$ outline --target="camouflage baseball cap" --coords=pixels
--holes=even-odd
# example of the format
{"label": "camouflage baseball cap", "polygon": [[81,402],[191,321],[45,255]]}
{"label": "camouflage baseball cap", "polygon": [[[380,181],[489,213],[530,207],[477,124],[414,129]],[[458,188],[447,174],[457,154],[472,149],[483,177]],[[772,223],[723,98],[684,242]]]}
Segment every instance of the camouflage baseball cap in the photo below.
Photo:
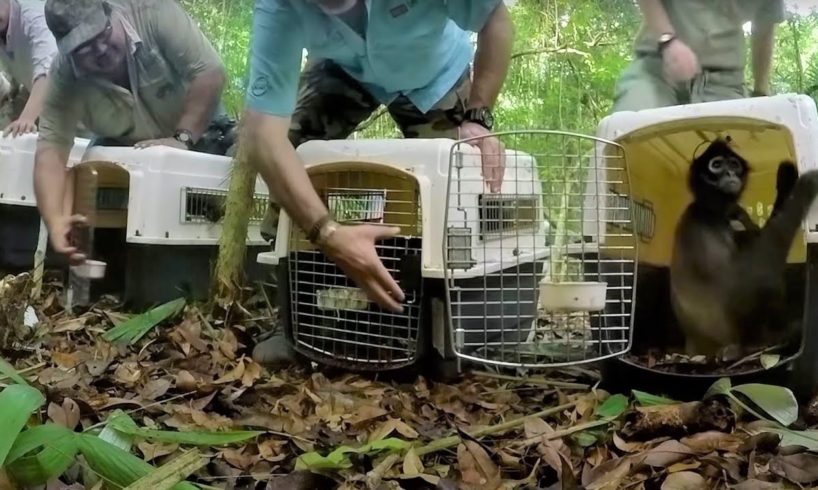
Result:
{"label": "camouflage baseball cap", "polygon": [[56,40],[59,51],[63,54],[69,54],[77,48],[91,40],[106,28],[108,21],[108,14],[105,0],[47,0],[45,6],[45,20]]}

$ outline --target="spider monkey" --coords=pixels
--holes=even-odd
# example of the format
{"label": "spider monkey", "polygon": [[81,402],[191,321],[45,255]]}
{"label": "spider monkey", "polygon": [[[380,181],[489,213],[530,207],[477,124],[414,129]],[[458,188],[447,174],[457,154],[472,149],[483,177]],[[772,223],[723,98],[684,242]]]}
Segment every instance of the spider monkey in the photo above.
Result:
{"label": "spider monkey", "polygon": [[794,238],[818,192],[818,171],[808,171],[799,177],[797,168],[792,161],[782,161],[777,172],[777,193],[771,217],[763,229],[756,225],[738,202],[747,184],[750,168],[746,160],[730,148],[728,140],[718,139],[711,143],[701,156],[694,159],[690,168],[688,184],[694,199],[684,212],[676,229],[673,254],[670,268],[671,304],[685,338],[685,349],[688,355],[715,356],[728,347],[746,348],[768,344],[789,334],[786,324],[785,276],[786,260]]}

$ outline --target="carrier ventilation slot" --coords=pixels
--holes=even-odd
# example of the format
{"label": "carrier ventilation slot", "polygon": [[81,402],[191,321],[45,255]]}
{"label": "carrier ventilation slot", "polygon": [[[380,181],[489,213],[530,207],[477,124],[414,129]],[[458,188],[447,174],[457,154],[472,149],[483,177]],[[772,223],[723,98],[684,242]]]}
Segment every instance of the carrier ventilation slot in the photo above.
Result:
{"label": "carrier ventilation slot", "polygon": [[122,211],[128,209],[129,195],[129,189],[121,187],[102,187],[97,189],[96,208],[100,211]]}
{"label": "carrier ventilation slot", "polygon": [[[213,189],[186,187],[182,189],[184,207],[181,216],[181,223],[214,223],[220,221],[224,213],[224,207],[227,195],[227,191],[219,189]],[[250,222],[261,222],[264,218],[268,206],[269,198],[263,194],[254,194],[253,207],[250,218]]]}
{"label": "carrier ventilation slot", "polygon": [[[655,231],[655,213],[651,202],[644,200],[641,202],[634,201],[627,196],[620,194],[611,189],[608,198],[608,208],[611,214],[608,218],[608,223],[612,226],[620,228],[628,232],[636,232],[641,241],[646,242],[653,238]],[[631,229],[635,226],[635,230]]]}
{"label": "carrier ventilation slot", "polygon": [[540,200],[538,196],[492,196],[480,195],[479,200],[479,218],[481,239],[490,236],[513,234],[522,230],[532,230],[536,231],[539,226]]}

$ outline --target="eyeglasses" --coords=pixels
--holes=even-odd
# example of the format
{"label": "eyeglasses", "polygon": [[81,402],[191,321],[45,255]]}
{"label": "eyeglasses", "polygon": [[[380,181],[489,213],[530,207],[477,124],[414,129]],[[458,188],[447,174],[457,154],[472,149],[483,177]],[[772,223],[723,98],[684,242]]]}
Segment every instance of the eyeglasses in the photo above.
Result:
{"label": "eyeglasses", "polygon": [[110,19],[109,19],[103,31],[89,41],[85,43],[74,51],[74,55],[83,56],[91,54],[95,46],[106,43],[110,40],[113,28]]}

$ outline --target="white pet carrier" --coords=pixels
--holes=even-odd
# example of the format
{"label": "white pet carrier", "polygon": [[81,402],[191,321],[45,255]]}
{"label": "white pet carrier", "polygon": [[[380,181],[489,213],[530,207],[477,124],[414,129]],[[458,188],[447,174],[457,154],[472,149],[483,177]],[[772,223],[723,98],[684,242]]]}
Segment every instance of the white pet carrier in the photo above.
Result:
{"label": "white pet carrier", "polygon": [[[93,258],[107,263],[106,279],[100,283],[99,292],[124,293],[124,299],[135,306],[168,300],[186,294],[194,298],[206,298],[221,232],[221,220],[233,160],[226,157],[157,146],[144,149],[129,147],[90,147],[81,161],[72,171],[73,192],[68,197],[75,212],[89,217],[93,234],[90,252]],[[247,240],[249,257],[254,257],[266,244],[260,235],[259,225],[267,205],[266,187],[259,178],[256,185],[254,204]]]}
{"label": "white pet carrier", "polygon": [[[39,214],[34,191],[33,178],[38,134],[27,134],[16,137],[0,137],[0,271],[7,270],[29,269],[34,266],[35,256],[41,231]],[[69,156],[68,167],[72,166],[79,161],[89,141],[77,138]]]}
{"label": "white pet carrier", "polygon": [[[539,366],[594,359],[605,338],[614,343],[613,335],[598,335],[606,325],[618,340],[617,349],[627,350],[630,318],[619,306],[623,298],[630,304],[629,286],[619,284],[626,273],[617,257],[618,270],[603,271],[600,265],[612,258],[580,235],[585,205],[583,182],[597,174],[587,171],[601,142],[589,137],[542,131],[533,133],[508,133],[497,136],[505,145],[505,176],[500,193],[490,193],[484,182],[479,140],[460,142],[442,139],[312,141],[297,148],[317,191],[338,222],[355,224],[366,223],[401,227],[400,236],[377,243],[378,254],[407,295],[404,314],[390,313],[369,302],[330,260],[308,243],[284,212],[279,222],[275,251],[259,255],[259,262],[277,266],[282,323],[297,351],[313,361],[354,370],[377,370],[407,367],[431,353],[448,360],[466,360],[503,366]],[[559,310],[540,314],[540,305],[549,305],[548,297],[585,285],[598,284],[607,272],[607,297],[592,314],[577,305],[574,293]],[[597,327],[597,335],[560,337],[548,323],[548,314],[560,315],[559,325],[575,317],[590,329]],[[550,176],[560,180],[559,185],[543,181]],[[627,184],[624,166],[619,179]],[[562,220],[555,230],[554,219]],[[561,278],[550,271],[560,270]]]}
{"label": "white pet carrier", "polygon": [[[633,338],[633,356],[644,355],[652,349],[681,350],[682,334],[676,327],[669,301],[669,267],[676,224],[691,198],[687,185],[689,167],[695,153],[700,154],[707,142],[719,137],[731,139],[733,148],[748,161],[751,169],[748,185],[741,201],[751,217],[762,225],[771,213],[776,191],[776,175],[779,164],[786,159],[796,162],[801,173],[818,167],[818,115],[814,101],[807,96],[782,95],[617,113],[605,118],[599,126],[598,136],[622,145],[627,156],[631,177],[632,218],[639,241],[639,288]],[[806,232],[796,237],[790,253],[787,280],[791,316],[781,321],[804,324],[805,342],[782,355],[778,368],[783,371],[806,348],[805,363],[816,362],[818,351],[816,308],[815,258],[818,239],[818,210],[814,206],[806,221]],[[698,385],[692,388],[638,362],[637,357],[629,357],[608,363],[607,381],[632,383],[626,388],[636,388],[634,380],[641,380],[645,389],[669,390],[671,386],[686,386],[700,394],[722,373],[691,376],[675,374],[686,381],[698,380]],[[814,378],[815,366],[807,366],[798,381],[810,384]],[[757,364],[743,376],[755,376],[764,369]]]}

